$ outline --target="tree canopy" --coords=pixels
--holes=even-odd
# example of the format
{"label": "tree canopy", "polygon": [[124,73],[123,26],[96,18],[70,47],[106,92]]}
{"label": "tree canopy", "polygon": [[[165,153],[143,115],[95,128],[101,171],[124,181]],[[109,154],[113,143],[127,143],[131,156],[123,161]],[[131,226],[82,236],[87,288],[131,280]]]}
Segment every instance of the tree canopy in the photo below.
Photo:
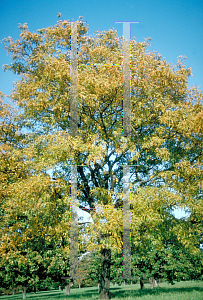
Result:
{"label": "tree canopy", "polygon": [[[192,74],[190,69],[185,66],[183,57],[179,57],[176,66],[169,63],[158,53],[148,51],[149,39],[138,43],[134,37],[130,42],[131,94],[131,135],[124,137],[123,132],[123,55],[122,50],[123,38],[117,36],[117,32],[111,29],[103,32],[96,32],[93,37],[87,35],[88,27],[80,17],[77,27],[78,41],[77,58],[78,84],[78,136],[72,136],[70,132],[71,38],[71,27],[69,21],[60,21],[54,26],[31,32],[26,24],[20,26],[20,39],[14,41],[11,37],[4,39],[5,48],[12,58],[12,63],[4,68],[20,75],[10,96],[19,109],[13,120],[20,134],[20,141],[12,142],[11,133],[6,143],[4,131],[2,131],[1,154],[2,165],[1,174],[2,181],[1,192],[3,196],[2,212],[3,228],[8,220],[14,220],[18,210],[26,221],[21,237],[27,245],[37,232],[46,233],[45,242],[51,235],[50,241],[56,235],[63,236],[65,228],[69,228],[71,165],[77,165],[78,179],[78,200],[80,205],[89,207],[94,223],[86,229],[92,237],[88,242],[87,249],[92,248],[94,239],[98,248],[106,247],[115,252],[122,249],[123,165],[130,165],[131,196],[131,238],[132,250],[135,254],[144,251],[142,258],[152,255],[151,250],[164,251],[174,244],[181,245],[191,253],[200,253],[198,246],[201,242],[202,236],[203,205],[202,200],[202,131],[202,92],[194,87],[189,89],[188,78]],[[171,209],[175,206],[187,208],[192,212],[189,218],[180,222],[171,216]],[[101,216],[96,209],[98,204],[103,207],[103,217],[107,223],[100,223]],[[6,232],[12,228],[8,226],[2,234],[4,239],[11,239]],[[22,223],[17,222],[11,230],[22,228]],[[6,171],[8,159],[11,172]],[[12,131],[12,126],[8,125],[6,130]],[[2,118],[7,116],[3,111]]]}

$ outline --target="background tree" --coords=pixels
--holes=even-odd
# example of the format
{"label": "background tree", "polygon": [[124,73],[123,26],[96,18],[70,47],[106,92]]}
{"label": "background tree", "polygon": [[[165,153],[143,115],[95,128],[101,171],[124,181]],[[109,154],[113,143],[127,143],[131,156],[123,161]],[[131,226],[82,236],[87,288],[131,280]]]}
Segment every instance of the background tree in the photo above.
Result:
{"label": "background tree", "polygon": [[[30,289],[34,288],[40,290],[41,288],[51,284],[57,277],[61,282],[61,277],[69,275],[68,261],[70,243],[69,239],[70,233],[70,204],[66,199],[58,198],[55,194],[55,186],[51,194],[50,181],[46,182],[42,176],[37,177],[30,175],[28,179],[21,181],[10,186],[10,193],[2,207],[5,213],[2,217],[1,236],[1,267],[2,271],[7,272],[7,268],[11,265],[15,274],[15,286],[21,285],[25,292],[25,288]],[[15,258],[15,264],[12,258],[13,254]],[[56,261],[57,257],[60,258]]]}
{"label": "background tree", "polygon": [[163,278],[172,284],[176,280],[184,280],[201,277],[202,263],[201,253],[198,248],[199,238],[196,232],[196,228],[190,224],[188,220],[184,218],[180,220],[175,218],[170,212],[171,207],[174,201],[178,201],[178,197],[177,193],[169,192],[166,188],[144,187],[146,188],[138,189],[132,197],[132,229],[131,233],[132,243],[133,265],[137,271],[137,275],[145,274],[146,278],[151,278],[152,287],[153,289],[154,279],[158,279]]}
{"label": "background tree", "polygon": [[[70,228],[70,199],[67,190],[63,188],[63,183],[58,180],[52,181],[48,175],[45,175],[35,169],[36,161],[31,162],[25,155],[22,149],[26,147],[25,141],[26,137],[25,135],[18,133],[18,128],[12,117],[14,113],[12,107],[3,103],[1,98],[1,151],[0,155],[1,165],[0,170],[1,184],[0,188],[1,194],[1,210],[0,233],[1,237],[0,250],[1,261],[0,266],[0,272],[2,287],[15,289],[18,286],[22,286],[24,291],[24,299],[26,296],[26,289],[43,289],[52,283],[56,278],[57,269],[61,271],[60,280],[64,273],[69,274],[68,267],[68,261],[70,241],[69,242]],[[61,257],[58,261],[53,263],[57,256]],[[62,264],[60,259],[64,260],[65,267]],[[51,272],[51,269],[54,263],[54,268]]]}

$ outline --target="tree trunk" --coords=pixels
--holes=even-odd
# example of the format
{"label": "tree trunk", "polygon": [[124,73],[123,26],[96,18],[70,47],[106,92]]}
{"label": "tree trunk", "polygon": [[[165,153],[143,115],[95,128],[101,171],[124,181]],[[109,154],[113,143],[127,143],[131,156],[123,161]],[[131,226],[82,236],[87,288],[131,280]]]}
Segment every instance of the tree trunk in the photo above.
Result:
{"label": "tree trunk", "polygon": [[140,287],[143,291],[144,287],[144,283],[143,279],[140,278]]}
{"label": "tree trunk", "polygon": [[69,284],[65,286],[65,289],[66,295],[70,295],[70,291],[71,287],[73,284],[74,283],[69,283]]}
{"label": "tree trunk", "polygon": [[149,278],[150,286],[151,284],[151,289],[154,289],[155,281],[154,277],[153,276]]}
{"label": "tree trunk", "polygon": [[125,279],[124,281],[124,287],[125,285]]}
{"label": "tree trunk", "polygon": [[59,291],[61,291],[61,286],[59,286]]}
{"label": "tree trunk", "polygon": [[21,288],[23,289],[23,299],[26,299],[26,287]]}
{"label": "tree trunk", "polygon": [[158,286],[157,280],[155,278],[155,285]]}
{"label": "tree trunk", "polygon": [[101,268],[100,281],[99,294],[99,298],[100,300],[104,300],[109,299],[109,295],[110,279],[110,270],[111,254],[111,250],[109,249],[103,248],[101,251],[101,257],[102,255],[101,264]]}
{"label": "tree trunk", "polygon": [[79,290],[81,288],[81,284],[79,282]]}
{"label": "tree trunk", "polygon": [[12,291],[12,295],[15,295],[15,288],[13,288]]}

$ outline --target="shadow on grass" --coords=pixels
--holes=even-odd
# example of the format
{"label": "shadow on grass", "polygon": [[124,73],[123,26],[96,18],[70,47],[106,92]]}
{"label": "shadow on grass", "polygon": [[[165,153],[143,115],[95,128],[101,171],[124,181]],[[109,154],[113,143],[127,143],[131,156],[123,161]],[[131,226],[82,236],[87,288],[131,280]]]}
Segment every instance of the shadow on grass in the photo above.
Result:
{"label": "shadow on grass", "polygon": [[[59,299],[64,300],[68,299],[70,300],[75,299],[79,300],[80,299],[98,299],[98,289],[96,288],[86,288],[84,289],[72,289],[70,293],[70,295],[65,295],[65,291],[64,290],[60,292],[60,291],[53,290],[55,291],[47,291],[37,292],[36,294],[32,293],[27,293],[26,295],[26,299],[33,300],[48,300],[48,299],[52,300]],[[4,296],[0,296],[0,300],[10,299],[15,300],[23,299],[22,298],[22,293],[19,293],[15,295]]]}
{"label": "shadow on grass", "polygon": [[130,297],[140,297],[148,295],[159,295],[165,293],[170,293],[174,294],[178,292],[179,293],[191,293],[195,291],[202,292],[203,292],[203,288],[199,287],[169,287],[171,288],[163,287],[156,287],[152,290],[149,288],[143,289],[145,290],[137,289],[132,289],[126,290],[126,289],[121,287],[119,290],[116,288],[112,288],[110,289],[110,293],[111,299],[117,298]]}
{"label": "shadow on grass", "polygon": [[[203,292],[203,287],[180,287],[176,286],[172,287],[156,287],[152,290],[148,288],[141,290],[136,286],[123,286],[119,287],[110,287],[110,299],[118,298],[122,299],[125,297],[140,297],[148,295],[158,295],[170,293],[191,293],[195,291]],[[47,299],[53,300],[57,299],[66,300],[70,299],[71,300],[78,299],[76,300],[85,299],[83,300],[90,299],[98,299],[98,289],[96,287],[92,288],[72,289],[70,295],[65,295],[64,291],[62,292],[56,291],[49,291],[39,292],[35,294],[33,293],[28,293],[26,299],[35,300],[49,300]],[[14,296],[0,296],[0,300],[9,299],[17,300],[22,298],[22,294],[18,294]]]}

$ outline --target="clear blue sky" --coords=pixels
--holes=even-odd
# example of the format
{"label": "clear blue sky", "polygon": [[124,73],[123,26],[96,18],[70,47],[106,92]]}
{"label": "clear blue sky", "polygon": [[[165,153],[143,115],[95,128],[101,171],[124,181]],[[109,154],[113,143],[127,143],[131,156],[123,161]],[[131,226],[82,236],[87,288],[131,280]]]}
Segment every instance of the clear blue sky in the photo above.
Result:
{"label": "clear blue sky", "polygon": [[[150,50],[158,51],[169,62],[175,64],[179,55],[183,55],[187,56],[186,65],[192,67],[193,75],[189,82],[190,86],[194,85],[203,90],[203,56],[202,52],[203,46],[203,0],[142,0],[110,0],[106,1],[90,0],[21,0],[9,0],[5,1],[1,0],[0,21],[1,26],[0,35],[0,40],[8,36],[18,39],[19,35],[18,23],[27,23],[31,31],[35,31],[40,28],[54,25],[58,21],[57,13],[61,11],[63,19],[76,20],[82,15],[89,26],[89,35],[98,30],[107,30],[113,27],[117,29],[119,36],[122,35],[122,25],[113,23],[116,21],[139,21],[139,24],[131,24],[131,37],[136,37],[138,41],[143,41],[143,37],[152,37]],[[16,78],[9,72],[5,73],[0,67],[0,90],[6,94],[11,91],[13,82]],[[11,62],[2,45],[0,45],[0,65]]]}
{"label": "clear blue sky", "polygon": [[[118,30],[118,35],[122,36],[122,25],[113,23],[115,21],[139,21],[139,24],[131,24],[131,37],[136,37],[139,42],[148,37],[152,38],[150,50],[158,51],[169,62],[176,63],[179,55],[187,56],[186,67],[192,67],[193,77],[190,78],[189,83],[190,87],[194,85],[203,90],[203,55],[202,51],[203,47],[203,0],[142,0],[110,0],[106,1],[90,0],[21,0],[9,0],[5,1],[1,0],[0,21],[1,26],[0,35],[0,40],[6,37],[10,36],[17,40],[20,32],[18,28],[19,23],[28,23],[29,29],[32,31],[49,26],[53,26],[58,21],[57,14],[59,12],[63,14],[62,18],[76,21],[79,16],[83,16],[85,21],[89,24],[89,34],[93,34],[95,30],[107,30],[113,27]],[[6,94],[10,93],[13,85],[13,81],[18,78],[9,72],[4,72],[0,67],[0,90]],[[0,45],[0,65],[11,62],[2,45]]]}

